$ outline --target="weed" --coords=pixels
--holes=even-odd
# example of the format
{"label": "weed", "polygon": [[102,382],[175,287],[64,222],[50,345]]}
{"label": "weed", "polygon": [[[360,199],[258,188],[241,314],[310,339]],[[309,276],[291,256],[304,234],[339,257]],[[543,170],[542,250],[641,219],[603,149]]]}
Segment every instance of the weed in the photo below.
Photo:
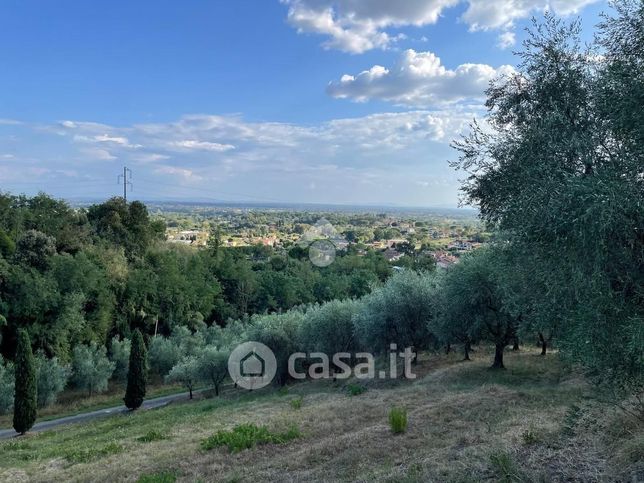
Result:
{"label": "weed", "polygon": [[163,471],[156,473],[142,475],[137,479],[137,483],[173,483],[176,481],[177,477],[174,472]]}
{"label": "weed", "polygon": [[86,463],[103,457],[122,452],[124,448],[122,446],[113,442],[101,448],[80,448],[67,452],[64,457],[69,461],[73,463]]}
{"label": "weed", "polygon": [[242,450],[251,448],[259,444],[266,444],[270,443],[279,444],[283,444],[301,436],[299,429],[293,425],[287,432],[279,433],[272,432],[267,428],[263,426],[260,427],[254,424],[242,424],[234,427],[232,431],[220,431],[200,443],[203,450],[210,450],[220,446],[226,446],[230,452],[237,452]]}
{"label": "weed", "polygon": [[303,396],[299,396],[299,397],[290,401],[290,404],[292,408],[297,410],[301,409],[303,402]]}
{"label": "weed", "polygon": [[347,386],[347,390],[350,396],[357,396],[367,391],[366,387],[361,385],[355,384],[350,384]]}
{"label": "weed", "polygon": [[394,434],[399,434],[405,432],[407,428],[407,413],[406,409],[402,408],[392,408],[389,413],[389,422],[391,429]]}
{"label": "weed", "polygon": [[541,440],[535,428],[530,426],[528,429],[524,430],[521,435],[523,441],[525,445],[530,445],[535,444],[540,442]]}
{"label": "weed", "polygon": [[138,438],[137,437],[137,441],[144,443],[147,443],[162,440],[167,439],[167,436],[160,432],[155,430],[150,430],[144,435]]}
{"label": "weed", "polygon": [[503,451],[499,451],[490,455],[490,461],[492,468],[500,483],[511,483],[524,481],[515,462],[509,453]]}

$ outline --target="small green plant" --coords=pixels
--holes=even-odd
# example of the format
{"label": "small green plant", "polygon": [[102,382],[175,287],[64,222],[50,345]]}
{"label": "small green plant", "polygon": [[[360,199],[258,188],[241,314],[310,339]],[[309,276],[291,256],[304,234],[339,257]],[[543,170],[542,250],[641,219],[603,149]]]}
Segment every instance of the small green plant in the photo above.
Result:
{"label": "small green plant", "polygon": [[288,393],[289,392],[287,387],[285,386],[281,386],[277,393],[280,396],[286,396]]}
{"label": "small green plant", "polygon": [[167,439],[167,436],[155,430],[151,430],[146,433],[146,434],[142,436],[137,438],[137,441],[144,443],[147,443],[162,440]]}
{"label": "small green plant", "polygon": [[389,413],[389,422],[391,429],[394,434],[399,434],[405,432],[407,428],[407,413],[406,409],[402,408],[392,408]]}
{"label": "small green plant", "polygon": [[266,444],[270,443],[279,444],[283,444],[301,436],[299,429],[293,426],[285,432],[280,433],[272,432],[267,428],[263,426],[260,427],[254,424],[242,424],[234,427],[231,431],[219,431],[202,442],[200,447],[204,450],[210,450],[222,446],[226,446],[230,452],[237,452],[242,450],[251,448],[259,444]]}
{"label": "small green plant", "polygon": [[529,427],[528,429],[524,430],[521,436],[523,441],[525,445],[530,445],[538,443],[540,440],[539,436],[537,432],[533,427]]}
{"label": "small green plant", "polygon": [[348,385],[347,386],[347,390],[350,396],[357,396],[367,391],[366,387],[358,384],[350,384]]}
{"label": "small green plant", "polygon": [[156,473],[142,475],[137,479],[137,483],[174,483],[177,479],[175,472],[163,471]]}
{"label": "small green plant", "polygon": [[498,478],[498,481],[502,483],[508,483],[519,482],[523,480],[521,473],[512,457],[508,452],[500,451],[490,455],[490,462],[493,470]]}
{"label": "small green plant", "polygon": [[72,463],[86,463],[103,457],[122,452],[123,450],[122,446],[113,442],[101,448],[80,448],[69,452],[65,454],[65,458]]}
{"label": "small green plant", "polygon": [[293,409],[297,410],[301,409],[303,402],[303,396],[299,396],[299,397],[290,401],[290,404]]}

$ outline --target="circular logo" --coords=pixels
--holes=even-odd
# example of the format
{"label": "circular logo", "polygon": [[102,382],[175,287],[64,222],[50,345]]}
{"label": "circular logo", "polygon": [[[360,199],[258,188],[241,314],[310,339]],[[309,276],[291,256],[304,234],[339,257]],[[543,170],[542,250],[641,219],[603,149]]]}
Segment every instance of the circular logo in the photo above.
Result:
{"label": "circular logo", "polygon": [[321,267],[326,267],[330,265],[334,262],[336,254],[336,247],[329,239],[321,239],[313,242],[310,244],[308,253],[310,261],[316,266]]}
{"label": "circular logo", "polygon": [[252,390],[264,387],[271,383],[276,373],[277,367],[276,359],[271,349],[262,343],[253,341],[249,341],[241,344],[234,349],[231,353],[228,360],[228,370],[232,381],[242,388]]}

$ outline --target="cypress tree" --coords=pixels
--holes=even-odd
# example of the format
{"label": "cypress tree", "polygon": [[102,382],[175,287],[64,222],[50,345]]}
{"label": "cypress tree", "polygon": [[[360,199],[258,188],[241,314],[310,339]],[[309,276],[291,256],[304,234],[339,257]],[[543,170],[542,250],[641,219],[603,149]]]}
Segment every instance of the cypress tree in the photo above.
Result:
{"label": "cypress tree", "polygon": [[30,339],[28,333],[21,329],[18,333],[16,352],[14,364],[15,370],[15,387],[14,404],[13,427],[18,433],[25,434],[33,425],[36,419],[37,411],[37,382],[35,361],[32,352]]}
{"label": "cypress tree", "polygon": [[139,330],[136,330],[133,335],[131,343],[131,348],[129,360],[129,364],[126,393],[124,399],[126,407],[132,410],[139,408],[142,404],[146,393],[147,365],[147,353],[143,337]]}

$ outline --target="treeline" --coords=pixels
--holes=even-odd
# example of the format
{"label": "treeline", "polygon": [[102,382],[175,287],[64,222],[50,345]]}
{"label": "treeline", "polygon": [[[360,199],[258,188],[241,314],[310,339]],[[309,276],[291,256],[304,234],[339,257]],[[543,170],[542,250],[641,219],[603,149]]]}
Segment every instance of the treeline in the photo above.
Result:
{"label": "treeline", "polygon": [[351,251],[340,253],[332,267],[320,269],[311,264],[305,251],[297,247],[285,254],[266,247],[223,248],[214,234],[208,249],[201,250],[169,244],[164,241],[165,227],[161,221],[151,219],[145,205],[136,201],[126,204],[121,197],[84,209],[73,209],[63,201],[53,199],[44,194],[33,197],[0,194],[0,353],[8,360],[13,359],[18,329],[26,329],[35,350],[66,363],[72,361],[75,346],[94,343],[105,348],[113,337],[128,337],[136,329],[149,336],[155,333],[168,335],[179,325],[195,330],[203,325],[225,325],[227,320],[254,314],[281,311],[297,306],[349,296],[360,297],[389,276],[391,267],[380,253],[372,252],[360,257]]}

